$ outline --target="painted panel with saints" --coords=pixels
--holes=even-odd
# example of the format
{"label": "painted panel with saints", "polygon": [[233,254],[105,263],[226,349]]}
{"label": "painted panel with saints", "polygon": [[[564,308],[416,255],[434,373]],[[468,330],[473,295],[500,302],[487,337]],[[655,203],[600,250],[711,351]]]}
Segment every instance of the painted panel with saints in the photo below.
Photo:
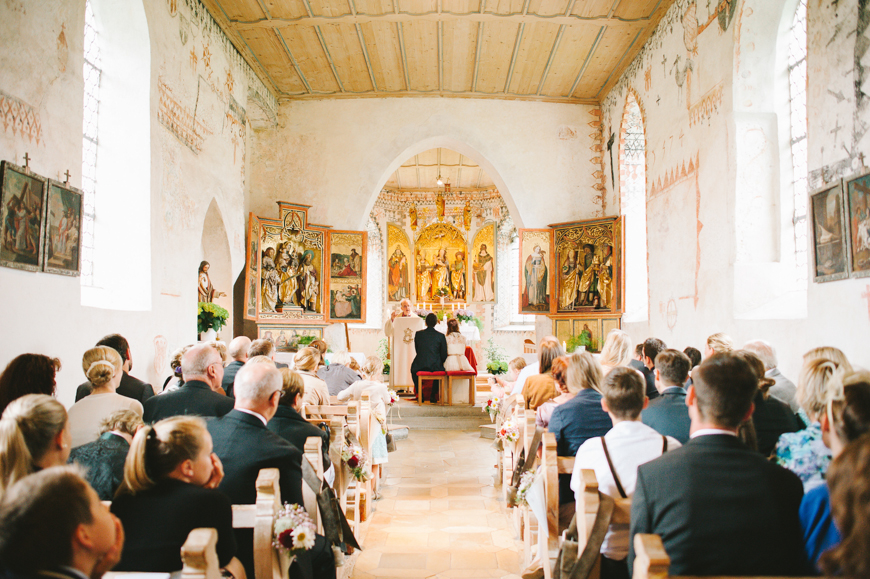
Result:
{"label": "painted panel with saints", "polygon": [[387,284],[387,302],[397,302],[403,299],[412,297],[411,292],[411,252],[410,245],[407,235],[399,226],[389,223],[387,227],[387,270],[386,274]]}
{"label": "painted panel with saints", "polygon": [[260,236],[260,222],[252,212],[249,217],[248,242],[247,265],[247,280],[245,292],[245,319],[257,320],[258,311],[258,298],[260,294],[260,277],[259,270],[260,266],[259,262],[260,254],[259,250]]}
{"label": "painted panel with saints", "polygon": [[80,274],[80,252],[81,234],[82,192],[66,184],[49,179],[48,183],[47,218],[44,246],[44,270],[50,273],[75,276]]}
{"label": "painted panel with saints", "polygon": [[460,230],[446,223],[435,223],[422,230],[415,241],[415,271],[417,294],[417,302],[438,301],[442,296],[447,301],[466,301],[468,296],[467,287],[467,247],[466,240]]}
{"label": "painted panel with saints", "polygon": [[492,303],[496,301],[496,253],[495,249],[496,231],[496,223],[488,223],[476,233],[472,246],[472,253],[470,257],[471,265],[471,283],[472,293],[470,301],[478,303]]}
{"label": "painted panel with saints", "polygon": [[365,322],[365,298],[366,292],[365,279],[367,234],[363,232],[329,231],[330,246],[329,295],[329,318],[333,320]]}
{"label": "painted panel with saints", "polygon": [[42,255],[44,228],[44,207],[46,184],[45,179],[34,174],[25,168],[3,161],[0,167],[0,265],[37,272],[42,266]]}
{"label": "painted panel with saints", "polygon": [[555,313],[569,313],[607,311],[616,311],[620,303],[619,286],[621,264],[619,258],[621,254],[618,224],[614,218],[594,221],[573,223],[554,227],[556,270],[556,288],[557,300]]}
{"label": "painted panel with saints", "polygon": [[519,234],[519,251],[521,280],[519,286],[519,306],[521,314],[548,314],[550,310],[552,279],[552,230],[520,229]]}

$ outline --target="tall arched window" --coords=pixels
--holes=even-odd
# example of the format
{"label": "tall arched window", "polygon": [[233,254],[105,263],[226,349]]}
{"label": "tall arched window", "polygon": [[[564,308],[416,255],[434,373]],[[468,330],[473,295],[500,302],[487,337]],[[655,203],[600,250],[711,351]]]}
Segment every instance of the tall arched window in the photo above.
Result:
{"label": "tall arched window", "polygon": [[99,43],[91,0],[87,0],[86,5],[84,36],[84,61],[83,68],[84,92],[82,182],[83,198],[82,227],[81,284],[88,286],[93,285],[94,217],[95,213],[95,188],[98,136],[99,94],[100,82],[102,74]]}
{"label": "tall arched window", "polygon": [[646,165],[645,138],[642,112],[633,93],[628,93],[622,123],[620,138],[620,202],[621,214],[624,218],[625,242],[626,303],[624,321],[628,322],[645,321],[649,317],[647,249],[646,204]]}
{"label": "tall arched window", "polygon": [[807,83],[807,0],[800,0],[794,15],[789,42],[788,69],[790,110],[791,148],[793,175],[794,213],[793,217],[795,244],[795,264],[799,281],[806,284],[808,274],[807,269],[807,229],[806,224],[808,191],[807,186],[808,169],[806,89]]}

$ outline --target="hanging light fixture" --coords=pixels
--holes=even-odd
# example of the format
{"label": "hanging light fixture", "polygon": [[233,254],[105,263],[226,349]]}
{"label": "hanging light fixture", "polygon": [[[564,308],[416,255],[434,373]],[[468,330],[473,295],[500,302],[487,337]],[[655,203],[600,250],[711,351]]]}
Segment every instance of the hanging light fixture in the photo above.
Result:
{"label": "hanging light fixture", "polygon": [[436,181],[437,185],[441,186],[445,184],[444,183],[440,174],[440,171],[439,173]]}

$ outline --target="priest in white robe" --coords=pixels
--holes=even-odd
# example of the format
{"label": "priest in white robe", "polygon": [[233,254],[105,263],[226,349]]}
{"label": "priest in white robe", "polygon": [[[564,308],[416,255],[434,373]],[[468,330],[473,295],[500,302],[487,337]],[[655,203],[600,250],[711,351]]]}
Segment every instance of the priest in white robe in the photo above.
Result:
{"label": "priest in white robe", "polygon": [[424,329],[424,321],[418,316],[412,312],[410,299],[403,299],[399,305],[399,309],[391,312],[390,319],[385,322],[384,331],[390,342],[390,387],[396,390],[403,389],[413,391],[413,383],[411,373],[411,365],[416,355],[414,343],[414,336],[417,331]]}

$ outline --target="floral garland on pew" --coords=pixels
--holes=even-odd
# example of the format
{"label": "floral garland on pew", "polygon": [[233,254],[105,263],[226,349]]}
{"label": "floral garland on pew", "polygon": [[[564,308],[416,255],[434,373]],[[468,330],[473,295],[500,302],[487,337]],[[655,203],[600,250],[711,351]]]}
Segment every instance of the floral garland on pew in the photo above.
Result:
{"label": "floral garland on pew", "polygon": [[513,443],[519,439],[519,430],[512,420],[508,419],[503,422],[501,428],[498,430],[497,435],[500,440]]}
{"label": "floral garland on pew", "polygon": [[516,501],[517,505],[528,506],[528,493],[534,483],[536,476],[536,472],[531,470],[522,473],[516,495]]}
{"label": "floral garland on pew", "polygon": [[304,508],[297,504],[286,504],[278,512],[275,519],[273,531],[273,547],[280,552],[292,557],[312,548],[315,543],[316,527]]}
{"label": "floral garland on pew", "polygon": [[497,397],[493,397],[488,400],[483,408],[483,412],[487,412],[492,422],[494,422],[500,411],[501,398]]}
{"label": "floral garland on pew", "polygon": [[356,446],[346,445],[343,449],[341,455],[342,461],[346,463],[350,469],[355,479],[361,482],[368,480],[370,476],[365,470],[366,460],[366,456],[362,449]]}

